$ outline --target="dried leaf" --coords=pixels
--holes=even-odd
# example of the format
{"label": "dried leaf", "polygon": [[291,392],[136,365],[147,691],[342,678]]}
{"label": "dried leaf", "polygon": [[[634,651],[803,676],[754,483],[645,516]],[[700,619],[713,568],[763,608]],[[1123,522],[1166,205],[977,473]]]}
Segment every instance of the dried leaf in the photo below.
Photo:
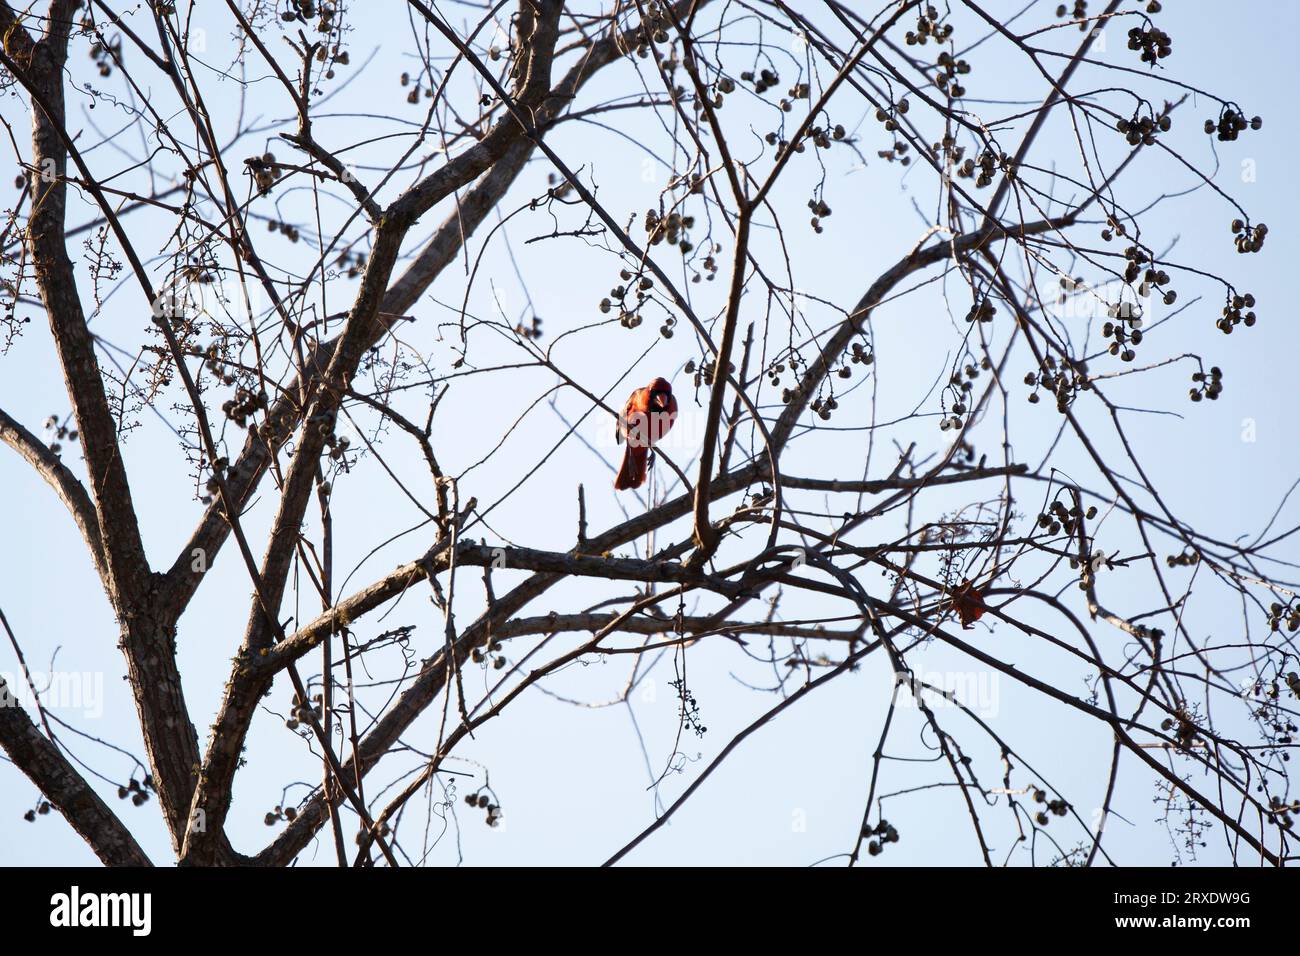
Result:
{"label": "dried leaf", "polygon": [[953,605],[962,624],[963,629],[971,629],[974,622],[980,618],[987,608],[984,602],[984,592],[967,579],[953,592]]}

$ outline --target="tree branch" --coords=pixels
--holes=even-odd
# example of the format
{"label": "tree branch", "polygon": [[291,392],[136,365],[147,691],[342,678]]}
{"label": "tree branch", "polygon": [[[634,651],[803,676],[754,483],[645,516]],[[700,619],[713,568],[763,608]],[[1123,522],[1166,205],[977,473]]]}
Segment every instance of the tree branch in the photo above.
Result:
{"label": "tree branch", "polygon": [[151,862],[125,826],[62,754],[54,742],[43,735],[15,700],[11,699],[12,691],[0,677],[0,746],[14,763],[61,813],[106,866],[152,866]]}
{"label": "tree branch", "polygon": [[85,541],[97,570],[107,591],[111,587],[105,562],[97,512],[89,493],[76,476],[48,446],[0,408],[0,440],[15,450],[54,490],[73,517]]}

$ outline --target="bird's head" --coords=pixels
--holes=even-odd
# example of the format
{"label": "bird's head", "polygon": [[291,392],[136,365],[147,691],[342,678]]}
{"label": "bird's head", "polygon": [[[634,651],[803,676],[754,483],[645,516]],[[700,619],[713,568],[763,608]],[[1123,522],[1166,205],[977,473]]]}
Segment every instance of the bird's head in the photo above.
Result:
{"label": "bird's head", "polygon": [[650,405],[652,410],[656,411],[665,412],[669,409],[672,392],[670,383],[662,377],[657,377],[650,383]]}

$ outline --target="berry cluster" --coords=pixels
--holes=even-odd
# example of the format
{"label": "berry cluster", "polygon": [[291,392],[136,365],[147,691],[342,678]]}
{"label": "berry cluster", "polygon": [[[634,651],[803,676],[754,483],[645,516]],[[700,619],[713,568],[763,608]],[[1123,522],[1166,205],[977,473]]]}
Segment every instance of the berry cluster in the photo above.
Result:
{"label": "berry cluster", "polygon": [[860,343],[854,342],[850,349],[849,364],[841,366],[837,373],[838,377],[845,379],[852,377],[851,365],[861,364],[867,366],[874,364],[874,355]]}
{"label": "berry cluster", "polygon": [[[1139,277],[1143,277],[1144,282],[1151,285],[1159,285],[1168,280],[1168,276],[1159,270],[1155,270],[1150,267],[1153,261],[1147,252],[1135,244],[1125,248],[1124,255],[1127,261],[1124,276],[1126,282],[1131,284],[1137,282]],[[1144,266],[1147,266],[1145,276],[1143,272]]]}
{"label": "berry cluster", "polygon": [[684,680],[675,680],[668,683],[677,692],[679,701],[679,716],[685,726],[694,732],[697,737],[701,737],[707,733],[707,727],[702,724],[699,704],[693,693],[689,690]]}
{"label": "berry cluster", "polygon": [[1157,118],[1147,115],[1139,116],[1135,114],[1131,119],[1119,119],[1116,124],[1116,129],[1126,135],[1126,140],[1130,146],[1147,145],[1154,145],[1157,132],[1166,132],[1171,129],[1172,123],[1170,116],[1164,115]]}
{"label": "berry cluster", "polygon": [[791,112],[793,108],[793,101],[803,99],[809,99],[810,93],[810,87],[808,83],[804,82],[800,82],[789,88],[786,96],[779,101],[779,107],[784,112]]}
{"label": "berry cluster", "polygon": [[[409,104],[418,104],[420,100],[421,89],[423,88],[425,99],[432,99],[434,92],[432,86],[422,87],[418,80],[407,95],[406,100]],[[400,77],[400,85],[405,88],[411,84],[411,75],[407,72],[403,72]]]}
{"label": "berry cluster", "polygon": [[1106,225],[1100,234],[1103,241],[1110,242],[1115,236],[1126,237],[1126,228],[1123,223],[1113,216],[1108,216]]}
{"label": "berry cluster", "polygon": [[[894,132],[898,130],[899,126],[898,121],[894,115],[889,111],[882,107],[878,107],[875,112],[875,119],[882,124],[887,132]],[[902,100],[896,110],[900,113],[906,113],[907,109],[901,105],[908,101]]]}
{"label": "berry cluster", "polygon": [[325,437],[325,445],[329,449],[328,456],[332,461],[343,461],[350,445],[350,440],[345,436],[339,436],[331,430]]}
{"label": "berry cluster", "polygon": [[[967,158],[959,170],[959,176],[966,177],[976,175],[976,188],[985,188],[992,183],[995,169],[1001,168],[1010,179],[1015,177],[1015,162],[1003,152],[994,153],[991,149],[986,148],[975,161]],[[977,165],[979,169],[978,174],[974,173]]]}
{"label": "berry cluster", "polygon": [[1228,299],[1222,311],[1221,316],[1216,322],[1216,327],[1226,334],[1230,334],[1236,325],[1241,324],[1252,328],[1258,319],[1253,309],[1255,302],[1253,294],[1244,294],[1232,294]]}
{"label": "berry cluster", "polygon": [[268,812],[264,816],[264,824],[267,826],[274,826],[277,822],[282,820],[291,823],[297,819],[297,810],[293,807],[284,807],[276,805],[272,811]]}
{"label": "berry cluster", "polygon": [[[601,300],[598,310],[607,315],[612,309],[615,301],[619,303],[620,311],[620,323],[624,328],[633,329],[639,326],[642,322],[640,311],[654,284],[652,278],[644,275],[636,276],[626,268],[619,272],[623,282],[611,289],[609,295]],[[634,291],[636,300],[634,305],[629,308],[628,301],[629,291]],[[633,290],[628,289],[630,284],[634,286]]]}
{"label": "berry cluster", "polygon": [[490,659],[493,669],[499,670],[505,667],[507,662],[505,658],[501,656],[502,646],[501,642],[494,639],[488,643],[486,651],[478,646],[471,651],[471,659],[476,663],[483,664]]}
{"label": "berry cluster", "polygon": [[1063,19],[1067,18],[1074,20],[1083,21],[1079,23],[1080,32],[1084,32],[1089,28],[1085,19],[1087,15],[1087,4],[1086,0],[1075,0],[1072,9],[1068,8],[1065,4],[1059,4],[1055,11],[1057,17]]}
{"label": "berry cluster", "polygon": [[895,104],[890,104],[889,108],[877,107],[874,114],[875,118],[892,137],[893,143],[889,148],[878,150],[877,155],[888,162],[898,161],[905,166],[910,164],[911,158],[907,155],[909,144],[899,139],[896,134],[902,124],[899,117],[909,112],[910,104],[906,98],[902,98]]}
{"label": "berry cluster", "polygon": [[992,322],[994,315],[998,312],[996,308],[988,297],[983,297],[979,301],[972,305],[965,317],[968,323],[981,322]]}
{"label": "berry cluster", "polygon": [[954,58],[948,51],[943,51],[937,56],[936,65],[938,70],[934,78],[936,85],[952,98],[959,98],[965,95],[967,89],[955,79],[959,75],[967,75],[970,71],[970,64],[964,59]]}
{"label": "berry cluster", "polygon": [[1069,564],[1072,570],[1082,571],[1077,585],[1080,590],[1087,591],[1095,584],[1095,576],[1101,569],[1110,569],[1114,567],[1111,556],[1106,555],[1104,551],[1097,549],[1088,552],[1081,557],[1071,557]]}
{"label": "berry cluster", "polygon": [[1300,631],[1300,600],[1293,600],[1287,605],[1275,602],[1271,604],[1268,617],[1269,629],[1275,632],[1281,629],[1284,622],[1288,630],[1292,632]]}
{"label": "berry cluster", "polygon": [[303,702],[296,692],[292,696],[290,714],[284,723],[289,730],[296,730],[303,724],[309,724],[313,718],[318,721],[323,717],[322,695],[318,693],[312,696],[312,702],[310,706]]}
{"label": "berry cluster", "polygon": [[689,253],[693,247],[685,233],[694,226],[694,216],[684,216],[674,211],[662,217],[654,208],[648,210],[643,223],[650,245],[656,245],[666,240],[670,244],[678,246],[683,254]]}
{"label": "berry cluster", "polygon": [[821,224],[821,220],[830,216],[832,211],[824,199],[817,198],[808,200],[807,206],[813,214],[811,221],[811,225],[814,231],[819,234],[823,232],[823,228]]}
{"label": "berry cluster", "polygon": [[[1260,704],[1252,714],[1261,724],[1273,746],[1279,749],[1282,761],[1289,760],[1290,755],[1285,749],[1292,746],[1300,729],[1290,708],[1280,700],[1282,693],[1281,681],[1284,681],[1291,694],[1300,700],[1300,675],[1293,670],[1282,675],[1280,668],[1272,680],[1259,676],[1250,687],[1243,688],[1243,697],[1260,699]],[[1287,626],[1293,633],[1300,628],[1300,608],[1286,607],[1275,602],[1270,609],[1269,621],[1274,632],[1280,628],[1283,616],[1288,616]],[[1289,815],[1300,812],[1300,803],[1287,804],[1272,797],[1269,803],[1280,816],[1278,823],[1286,828],[1293,825]]]}
{"label": "berry cluster", "polygon": [[752,72],[742,72],[741,77],[742,81],[753,83],[755,93],[761,95],[780,82],[779,74],[769,69],[763,69],[756,75]]}
{"label": "berry cluster", "polygon": [[[713,384],[716,365],[716,359],[707,359],[701,363],[697,370],[694,370],[694,383],[697,388],[703,384],[711,386]],[[792,355],[789,361],[792,373],[798,363],[797,356]],[[728,362],[728,375],[733,375],[736,370],[734,362]],[[686,371],[690,373],[694,368],[692,363],[688,363]]]}
{"label": "berry cluster", "polygon": [[1253,117],[1248,121],[1240,111],[1231,105],[1225,105],[1222,110],[1217,120],[1210,118],[1205,121],[1204,130],[1207,135],[1217,134],[1217,139],[1222,142],[1234,141],[1238,138],[1239,134],[1249,128],[1256,131],[1262,128],[1262,118],[1257,115]]}
{"label": "berry cluster", "polygon": [[1153,65],[1159,60],[1171,55],[1172,49],[1172,41],[1170,36],[1164,31],[1149,24],[1143,27],[1134,27],[1128,31],[1128,49],[1135,51],[1141,50],[1141,61]]}
{"label": "berry cluster", "polygon": [[1161,730],[1166,732],[1173,731],[1178,747],[1183,750],[1190,750],[1195,744],[1200,735],[1194,722],[1193,715],[1187,711],[1183,705],[1176,710],[1174,718],[1166,718],[1160,723]]}
{"label": "berry cluster", "polygon": [[941,24],[939,13],[933,5],[927,5],[923,11],[919,14],[915,31],[908,31],[905,36],[906,45],[925,45],[931,38],[937,43],[948,40],[952,36],[953,28],[950,24]]}
{"label": "berry cluster", "polygon": [[274,232],[278,231],[293,243],[297,243],[300,238],[300,232],[297,227],[290,224],[272,219],[267,222],[268,228],[268,232]]}
{"label": "berry cluster", "polygon": [[[798,376],[798,367],[800,360],[797,353],[792,352],[788,358],[783,360],[770,362],[764,374],[768,377],[770,385],[774,388],[780,386],[782,375],[788,370],[797,382]],[[712,368],[708,367],[707,375],[695,372],[695,382],[697,389],[706,378],[710,385],[712,381]],[[782,392],[782,403],[788,403],[794,396],[797,390],[793,388],[785,388]],[[695,369],[692,361],[687,364],[686,372],[690,373]],[[710,362],[706,361],[704,366],[710,366]]]}
{"label": "berry cluster", "polygon": [[1249,223],[1239,219],[1233,219],[1231,227],[1235,237],[1234,242],[1239,254],[1252,253],[1260,251],[1268,231],[1267,224],[1259,223],[1252,228]]}
{"label": "berry cluster", "polygon": [[[122,53],[121,37],[115,37],[105,42],[97,39],[90,48],[90,55],[97,67],[100,77],[107,77],[111,75],[114,62],[120,62]],[[83,28],[89,21],[88,19],[83,21]]]}
{"label": "berry cluster", "polygon": [[[1051,536],[1056,536],[1064,529],[1067,535],[1073,536],[1079,528],[1080,522],[1085,519],[1090,520],[1096,516],[1097,510],[1095,506],[1091,506],[1085,511],[1077,505],[1068,507],[1059,499],[1053,501],[1046,512],[1040,513],[1037,518],[1037,526]],[[1077,569],[1077,559],[1072,559],[1072,568]]]}
{"label": "berry cluster", "polygon": [[249,157],[244,162],[252,177],[260,195],[268,194],[277,180],[281,178],[282,172],[273,154],[268,152],[260,156]]}
{"label": "berry cluster", "polygon": [[[282,10],[280,16],[282,21],[287,22],[301,21],[305,22],[316,17],[317,11],[316,3],[312,0],[288,0],[286,9]],[[333,10],[327,5],[321,12],[322,17],[333,17]]]}
{"label": "berry cluster", "polygon": [[63,440],[76,441],[79,433],[76,429],[61,421],[57,415],[50,415],[45,422],[45,428],[51,437],[48,441],[49,450],[57,456],[61,453]]}
{"label": "berry cluster", "polygon": [[265,389],[255,392],[240,385],[236,391],[235,397],[227,400],[222,405],[222,410],[226,417],[242,428],[246,428],[249,419],[259,411],[265,411],[269,405],[269,397]]}
{"label": "berry cluster", "polygon": [[[358,277],[364,269],[367,261],[367,254],[363,251],[353,251],[344,249],[335,261],[336,267],[346,270],[346,277],[350,279]],[[273,231],[275,226],[271,225]]]}
{"label": "berry cluster", "polygon": [[877,156],[889,162],[898,162],[904,166],[909,166],[912,158],[906,154],[910,148],[907,142],[900,140],[895,140],[894,144],[892,149],[883,149],[877,151]]}
{"label": "berry cluster", "polygon": [[1039,387],[1055,395],[1058,412],[1064,413],[1070,406],[1079,392],[1089,389],[1091,385],[1087,372],[1086,362],[1071,360],[1061,367],[1053,355],[1044,356],[1042,369],[1037,373],[1027,373],[1024,380],[1026,384],[1034,388],[1027,399],[1032,405],[1039,402]]}
{"label": "berry cluster", "polygon": [[1109,354],[1118,356],[1124,362],[1132,362],[1136,354],[1132,346],[1139,345],[1144,337],[1141,329],[1143,319],[1136,317],[1127,319],[1122,319],[1118,322],[1108,321],[1104,323],[1102,330],[1102,337],[1112,339],[1108,349]]}
{"label": "berry cluster", "polygon": [[957,167],[957,176],[964,178],[970,178],[974,173],[974,164],[963,162],[966,147],[956,145],[955,138],[949,134],[944,136],[941,142],[935,143],[930,147],[931,153],[937,161],[942,157],[945,164]]}
{"label": "berry cluster", "polygon": [[819,126],[812,127],[807,134],[817,148],[822,149],[829,149],[834,141],[839,141],[845,139],[846,131],[842,125],[837,124],[832,128],[823,128]]}
{"label": "berry cluster", "polygon": [[212,475],[205,484],[205,489],[207,493],[203,500],[205,504],[211,501],[214,496],[219,492],[219,482],[217,476],[226,471],[229,467],[229,458],[222,456],[213,461],[212,471]]}
{"label": "berry cluster", "polygon": [[1069,296],[1077,292],[1086,293],[1091,291],[1082,278],[1072,278],[1063,274],[1059,279],[1060,291],[1057,300],[1057,305],[1063,305],[1068,301]]}
{"label": "berry cluster", "polygon": [[[713,281],[719,270],[718,262],[715,254],[712,253],[705,256],[701,263],[704,273],[704,278],[708,281]],[[691,282],[698,283],[701,281],[701,273],[697,271],[693,274]],[[721,251],[721,244],[715,244],[714,248],[717,253]]]}
{"label": "berry cluster", "polygon": [[671,21],[659,3],[653,0],[646,7],[645,16],[641,24],[640,34],[642,38],[637,51],[639,56],[646,57],[644,37],[649,37],[656,44],[666,44],[670,39],[667,29],[671,25]]}
{"label": "berry cluster", "polygon": [[1190,399],[1194,402],[1200,402],[1203,398],[1216,401],[1222,391],[1222,371],[1215,365],[1210,371],[1208,376],[1202,372],[1193,373],[1192,380],[1194,384],[1189,393]]}
{"label": "berry cluster", "polygon": [[503,811],[499,805],[488,792],[480,791],[466,795],[465,801],[468,806],[480,809],[486,810],[485,823],[491,827],[497,827],[503,817]]}
{"label": "berry cluster", "polygon": [[28,822],[34,822],[38,814],[41,815],[48,815],[52,808],[51,805],[47,800],[40,800],[35,809],[28,809],[23,816],[24,820]]}
{"label": "berry cluster", "polygon": [[[1023,377],[1027,384],[1040,386],[1057,397],[1057,411],[1063,415],[1074,402],[1075,396],[1092,388],[1092,380],[1088,376],[1088,364],[1081,359],[1067,359],[1060,365],[1052,355],[1043,355],[1043,366],[1038,373],[1035,381],[1030,381],[1030,376]],[[1040,400],[1035,392],[1030,394],[1030,403],[1035,403]]]}
{"label": "berry cluster", "polygon": [[1041,789],[1035,789],[1033,795],[1034,801],[1039,804],[1045,805],[1046,810],[1041,810],[1036,813],[1035,820],[1039,826],[1046,826],[1050,821],[1049,813],[1056,816],[1066,816],[1071,806],[1061,798],[1048,800],[1046,792]]}
{"label": "berry cluster", "polygon": [[1193,566],[1199,562],[1199,553],[1193,549],[1186,547],[1183,551],[1176,555],[1167,555],[1166,560],[1167,566],[1171,568],[1182,566]]}
{"label": "berry cluster", "polygon": [[883,818],[875,827],[869,829],[864,827],[863,836],[871,838],[868,844],[867,851],[870,856],[878,856],[883,850],[885,845],[891,843],[897,843],[899,839],[898,831]]}
{"label": "berry cluster", "polygon": [[962,417],[968,410],[968,394],[974,389],[970,380],[978,376],[978,372],[974,366],[968,364],[965,368],[965,377],[959,372],[955,372],[951,377],[948,385],[945,390],[946,395],[951,396],[953,401],[950,410],[952,415],[941,418],[940,426],[941,430],[960,429],[963,423]]}
{"label": "berry cluster", "polygon": [[[769,384],[774,387],[780,385],[780,376],[786,369],[785,363],[781,362],[775,362],[770,364],[765,373],[769,378]],[[686,370],[688,374],[694,371],[694,363],[692,359],[687,364]]]}
{"label": "berry cluster", "polygon": [[[329,47],[327,52],[325,45],[317,49],[316,58],[319,63],[330,59],[332,63],[347,66],[350,62],[350,55],[348,51],[343,49],[336,43]],[[335,72],[332,66],[326,69],[323,75],[325,79],[334,79]],[[325,32],[326,28],[318,25],[318,30]]]}
{"label": "berry cluster", "polygon": [[543,334],[542,328],[543,320],[534,314],[527,325],[522,321],[516,324],[514,331],[524,340],[535,341],[541,338]]}
{"label": "berry cluster", "polygon": [[141,806],[149,800],[149,791],[154,789],[154,783],[151,775],[145,775],[141,782],[132,777],[125,786],[119,786],[117,792],[119,799],[130,799],[134,806]]}
{"label": "berry cluster", "polygon": [[838,403],[833,395],[824,398],[820,397],[814,400],[811,404],[811,410],[823,420],[829,420],[833,411],[838,408]]}

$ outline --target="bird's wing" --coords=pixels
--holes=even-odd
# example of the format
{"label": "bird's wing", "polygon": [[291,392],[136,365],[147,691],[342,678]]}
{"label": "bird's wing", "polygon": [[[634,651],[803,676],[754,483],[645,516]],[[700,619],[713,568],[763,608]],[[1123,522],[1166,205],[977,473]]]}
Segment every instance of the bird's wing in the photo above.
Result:
{"label": "bird's wing", "polygon": [[621,413],[619,414],[616,425],[616,444],[620,444],[628,432],[629,426],[629,420],[635,409],[637,397],[640,390],[636,390],[629,397]]}
{"label": "bird's wing", "polygon": [[632,417],[643,404],[643,401],[637,401],[642,398],[641,394],[646,389],[638,389],[628,396],[628,400],[619,415],[619,420],[614,437],[615,443],[623,441],[632,427]]}

